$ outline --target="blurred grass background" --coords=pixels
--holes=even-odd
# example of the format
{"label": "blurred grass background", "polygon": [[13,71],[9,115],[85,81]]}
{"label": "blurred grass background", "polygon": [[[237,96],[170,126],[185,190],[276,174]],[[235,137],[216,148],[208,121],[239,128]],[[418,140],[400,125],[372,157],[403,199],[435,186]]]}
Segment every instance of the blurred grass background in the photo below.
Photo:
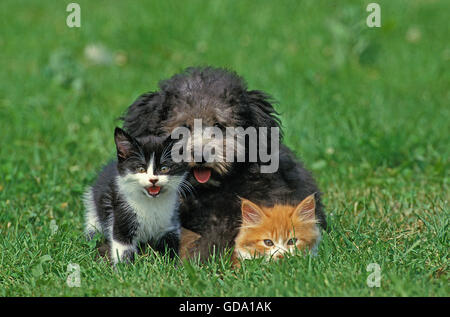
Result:
{"label": "blurred grass background", "polygon": [[[141,2],[81,1],[81,28],[67,28],[67,1],[4,1],[0,3],[0,216],[0,296],[89,295],[289,296],[420,295],[448,296],[448,190],[450,135],[449,114],[449,44],[448,1],[377,1],[381,6],[381,28],[368,28],[365,23],[367,1],[145,1]],[[91,183],[101,165],[114,155],[113,128],[121,123],[116,120],[138,95],[157,88],[157,83],[189,66],[210,65],[230,68],[245,78],[251,89],[262,89],[277,99],[276,109],[281,113],[286,142],[314,173],[322,190],[331,228],[324,240],[317,258],[294,258],[262,266],[250,262],[236,277],[221,260],[204,267],[172,268],[157,257],[142,257],[136,265],[114,272],[106,264],[94,262],[94,250],[82,237],[83,206],[80,199],[85,186]],[[79,263],[82,269],[82,288],[70,288],[65,284],[67,263]],[[382,267],[381,288],[368,288],[366,266],[374,261]],[[59,229],[53,235],[50,224],[53,219]]]}

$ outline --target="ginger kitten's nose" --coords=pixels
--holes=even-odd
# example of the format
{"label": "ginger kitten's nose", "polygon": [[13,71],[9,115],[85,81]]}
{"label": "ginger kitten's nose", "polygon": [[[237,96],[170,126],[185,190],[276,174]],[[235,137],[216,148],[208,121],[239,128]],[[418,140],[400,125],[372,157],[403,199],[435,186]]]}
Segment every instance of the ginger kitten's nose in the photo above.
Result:
{"label": "ginger kitten's nose", "polygon": [[151,182],[154,186],[158,181],[157,177],[156,179],[149,179],[150,183]]}

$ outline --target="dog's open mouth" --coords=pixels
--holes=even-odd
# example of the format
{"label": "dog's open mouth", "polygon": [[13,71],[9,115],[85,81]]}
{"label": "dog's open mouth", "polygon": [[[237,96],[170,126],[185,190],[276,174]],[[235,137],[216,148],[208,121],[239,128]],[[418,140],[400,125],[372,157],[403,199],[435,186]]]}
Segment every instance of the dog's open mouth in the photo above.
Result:
{"label": "dog's open mouth", "polygon": [[155,197],[160,193],[161,187],[157,186],[154,186],[146,188],[147,191],[149,195],[153,196],[154,197]]}
{"label": "dog's open mouth", "polygon": [[207,183],[211,176],[211,169],[209,168],[199,167],[195,167],[193,171],[195,179],[200,183]]}

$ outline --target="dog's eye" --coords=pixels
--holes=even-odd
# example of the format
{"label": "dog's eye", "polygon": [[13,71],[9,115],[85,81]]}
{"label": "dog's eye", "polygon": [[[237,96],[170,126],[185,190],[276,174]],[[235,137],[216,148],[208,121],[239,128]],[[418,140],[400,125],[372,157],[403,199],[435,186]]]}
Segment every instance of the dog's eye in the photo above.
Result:
{"label": "dog's eye", "polygon": [[265,239],[264,242],[265,245],[270,247],[271,246],[275,245],[274,244],[273,241],[269,239]]}
{"label": "dog's eye", "polygon": [[147,170],[143,167],[141,166],[137,168],[137,172],[140,173],[145,173],[146,171]]}
{"label": "dog's eye", "polygon": [[292,238],[288,240],[287,245],[295,245],[297,241],[297,238]]}
{"label": "dog's eye", "polygon": [[170,169],[170,168],[166,166],[162,166],[160,169],[161,173],[168,173]]}

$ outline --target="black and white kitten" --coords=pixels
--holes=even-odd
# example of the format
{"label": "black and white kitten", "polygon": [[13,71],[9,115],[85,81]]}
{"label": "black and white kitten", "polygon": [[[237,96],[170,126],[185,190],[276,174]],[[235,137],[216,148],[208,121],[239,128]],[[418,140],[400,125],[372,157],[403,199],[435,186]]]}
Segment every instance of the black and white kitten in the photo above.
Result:
{"label": "black and white kitten", "polygon": [[119,262],[132,260],[140,244],[149,243],[152,248],[159,251],[164,251],[167,247],[172,255],[178,251],[180,228],[178,217],[178,194],[189,185],[185,179],[187,172],[187,167],[185,163],[176,163],[171,160],[171,142],[170,138],[149,137],[146,143],[142,144],[121,129],[115,128],[115,140],[117,151],[117,159],[106,165],[99,175],[94,185],[88,188],[85,194],[84,201],[86,212],[85,232],[89,240],[98,231],[104,235],[109,247],[111,258],[114,264]]}

